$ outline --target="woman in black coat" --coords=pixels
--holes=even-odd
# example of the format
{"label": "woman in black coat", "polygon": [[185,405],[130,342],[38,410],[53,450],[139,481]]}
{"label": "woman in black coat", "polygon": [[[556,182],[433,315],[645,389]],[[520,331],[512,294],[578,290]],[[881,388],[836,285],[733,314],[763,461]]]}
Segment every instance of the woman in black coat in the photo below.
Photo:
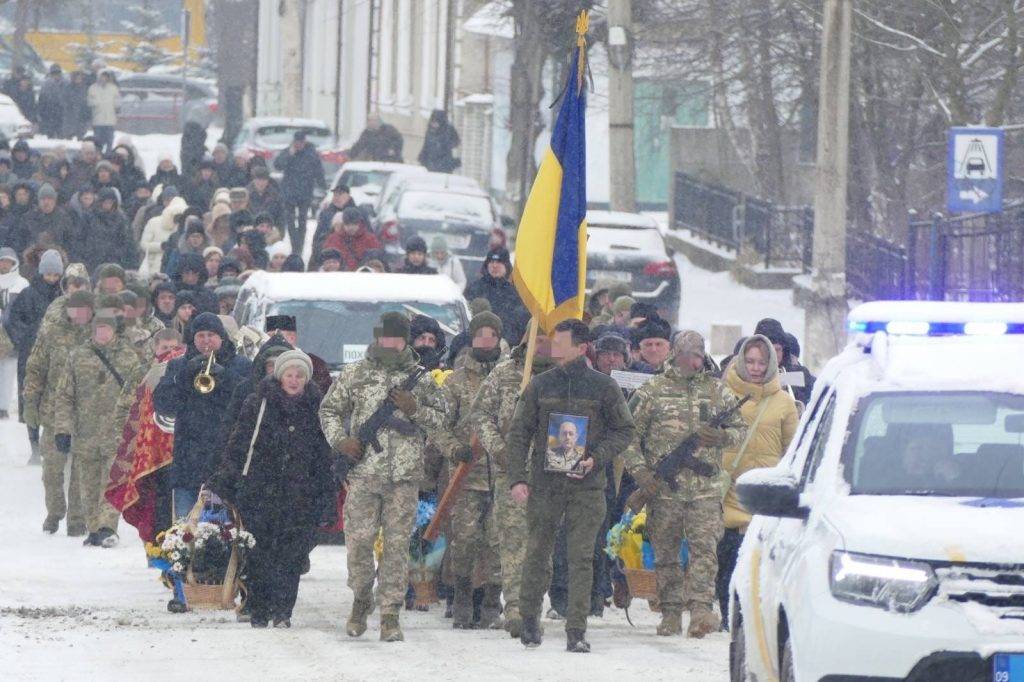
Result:
{"label": "woman in black coat", "polygon": [[229,439],[219,468],[209,482],[209,488],[238,509],[245,527],[255,536],[256,545],[249,555],[246,566],[252,627],[266,627],[272,619],[274,627],[289,627],[303,565],[308,556],[317,525],[335,523],[337,490],[331,470],[332,453],[320,427],[318,412],[322,394],[311,380],[312,365],[308,355],[299,350],[290,350],[276,357],[273,374],[262,381],[255,393],[247,398]]}

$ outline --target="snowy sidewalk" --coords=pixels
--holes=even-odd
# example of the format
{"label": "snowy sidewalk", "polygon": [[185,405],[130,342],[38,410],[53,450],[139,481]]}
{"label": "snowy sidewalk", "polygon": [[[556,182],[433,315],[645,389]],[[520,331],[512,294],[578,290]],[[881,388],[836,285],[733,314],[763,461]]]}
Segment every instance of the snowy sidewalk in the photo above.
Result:
{"label": "snowy sidewalk", "polygon": [[404,643],[386,644],[377,641],[378,614],[371,615],[370,628],[362,639],[349,639],[342,629],[351,605],[351,592],[345,587],[345,548],[329,546],[314,550],[311,573],[303,578],[291,630],[255,630],[224,612],[167,613],[166,604],[171,595],[158,581],[158,573],[146,567],[141,544],[133,528],[121,522],[121,545],[114,549],[82,548],[80,538],[67,538],[63,527],[52,537],[40,531],[44,512],[39,467],[27,467],[28,444],[23,425],[0,421],[0,616],[0,666],[5,680],[181,679],[384,680],[552,679],[721,681],[727,679],[728,641],[724,633],[699,641],[655,636],[657,617],[638,603],[631,614],[638,627],[630,628],[621,610],[607,609],[604,619],[591,619],[588,634],[594,653],[579,656],[565,652],[563,624],[544,620],[546,635],[543,647],[530,651],[498,631],[453,631],[437,605],[428,613],[403,612]]}

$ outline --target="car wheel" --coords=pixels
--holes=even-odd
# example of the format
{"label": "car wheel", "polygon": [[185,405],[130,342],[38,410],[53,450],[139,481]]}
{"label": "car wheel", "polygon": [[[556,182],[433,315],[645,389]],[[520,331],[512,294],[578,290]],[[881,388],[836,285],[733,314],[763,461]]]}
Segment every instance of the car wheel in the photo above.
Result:
{"label": "car wheel", "polygon": [[793,658],[793,650],[791,640],[787,639],[784,645],[780,673],[780,682],[795,682],[796,678],[795,673],[795,666]]}
{"label": "car wheel", "polygon": [[730,682],[747,682],[748,678],[748,674],[746,661],[745,640],[745,629],[742,619],[738,614],[732,628],[732,634],[730,642]]}

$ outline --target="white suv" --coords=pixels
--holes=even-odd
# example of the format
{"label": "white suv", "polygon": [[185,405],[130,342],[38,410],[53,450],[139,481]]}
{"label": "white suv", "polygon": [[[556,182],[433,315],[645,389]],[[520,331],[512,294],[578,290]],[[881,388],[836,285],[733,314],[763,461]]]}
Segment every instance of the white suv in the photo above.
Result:
{"label": "white suv", "polygon": [[745,536],[730,588],[731,680],[935,680],[1014,682],[1024,681],[1024,304],[877,302],[859,306],[850,315],[851,344],[823,370],[791,446],[777,467],[745,473],[736,484],[740,500],[755,516]]}

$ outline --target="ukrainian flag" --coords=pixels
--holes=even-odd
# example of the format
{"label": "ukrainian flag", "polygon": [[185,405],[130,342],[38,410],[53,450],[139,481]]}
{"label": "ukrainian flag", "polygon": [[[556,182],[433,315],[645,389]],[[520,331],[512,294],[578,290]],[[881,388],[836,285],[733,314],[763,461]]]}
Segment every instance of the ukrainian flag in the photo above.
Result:
{"label": "ukrainian flag", "polygon": [[542,329],[548,332],[565,319],[582,317],[585,295],[587,227],[586,219],[585,91],[583,87],[585,57],[585,39],[588,23],[587,12],[581,12],[576,25],[577,45],[573,53],[573,63],[547,151],[542,161],[525,206],[516,237],[516,253],[513,281],[522,300]]}

